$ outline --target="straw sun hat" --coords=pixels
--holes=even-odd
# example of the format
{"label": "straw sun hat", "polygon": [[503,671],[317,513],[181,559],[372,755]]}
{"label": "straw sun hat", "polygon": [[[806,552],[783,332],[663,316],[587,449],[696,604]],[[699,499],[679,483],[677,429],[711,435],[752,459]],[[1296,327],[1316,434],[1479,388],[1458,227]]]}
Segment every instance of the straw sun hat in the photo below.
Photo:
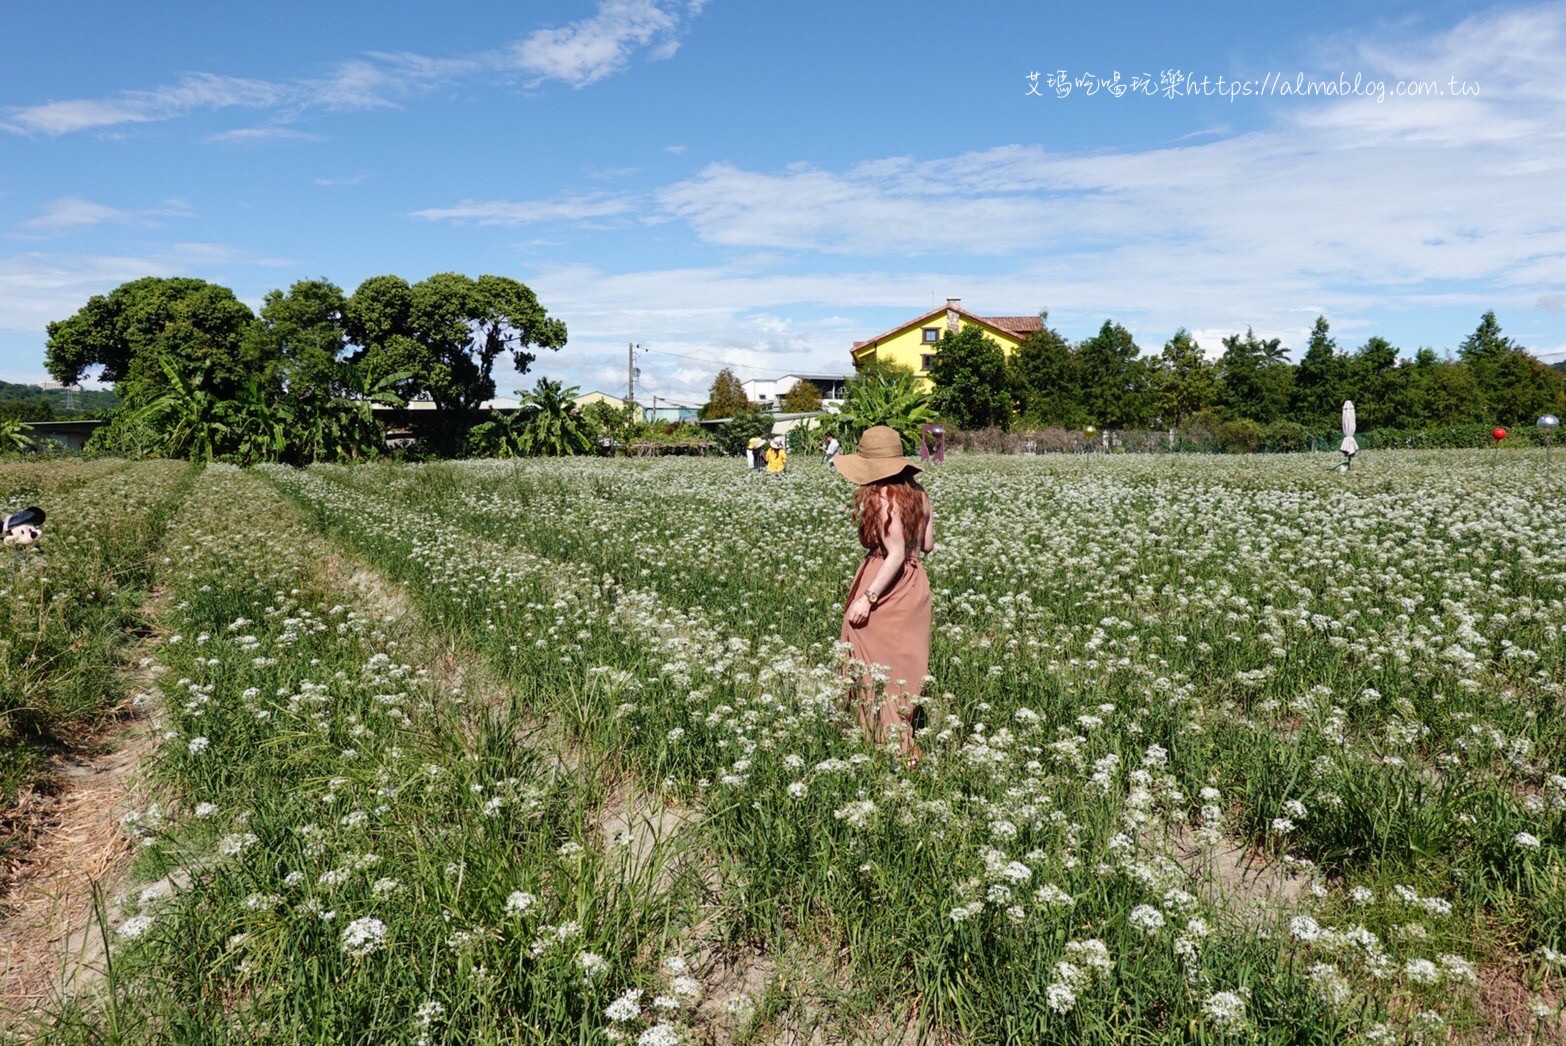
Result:
{"label": "straw sun hat", "polygon": [[907,470],[920,471],[921,467],[903,455],[901,438],[895,429],[887,426],[874,426],[865,431],[859,442],[857,452],[852,454],[840,454],[833,459],[833,465],[844,478],[858,486],[891,478]]}

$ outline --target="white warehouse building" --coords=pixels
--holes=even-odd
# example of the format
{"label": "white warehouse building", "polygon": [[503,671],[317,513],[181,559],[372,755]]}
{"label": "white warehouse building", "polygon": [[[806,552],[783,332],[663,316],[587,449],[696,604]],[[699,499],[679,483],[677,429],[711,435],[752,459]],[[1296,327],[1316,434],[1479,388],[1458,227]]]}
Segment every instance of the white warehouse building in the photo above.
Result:
{"label": "white warehouse building", "polygon": [[750,379],[742,383],[746,398],[758,403],[763,411],[776,412],[782,397],[800,381],[808,381],[820,390],[824,405],[829,408],[841,405],[844,395],[844,387],[850,376],[845,374],[825,374],[798,373],[784,375],[774,379]]}

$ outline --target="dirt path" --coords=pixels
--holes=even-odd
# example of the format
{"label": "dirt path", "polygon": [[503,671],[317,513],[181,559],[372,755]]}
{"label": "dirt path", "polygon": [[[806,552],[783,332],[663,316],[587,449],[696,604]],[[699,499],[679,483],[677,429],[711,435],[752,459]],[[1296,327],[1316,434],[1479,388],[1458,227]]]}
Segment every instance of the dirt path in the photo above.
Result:
{"label": "dirt path", "polygon": [[115,893],[134,848],[119,825],[119,817],[137,805],[145,763],[158,744],[152,640],[145,639],[132,648],[125,689],[134,696],[116,711],[109,725],[78,754],[58,758],[42,783],[22,798],[14,815],[28,835],[27,846],[0,886],[0,1014],[0,1032],[38,1018],[66,998],[103,977],[104,942],[94,919],[94,889],[100,890],[113,910]]}

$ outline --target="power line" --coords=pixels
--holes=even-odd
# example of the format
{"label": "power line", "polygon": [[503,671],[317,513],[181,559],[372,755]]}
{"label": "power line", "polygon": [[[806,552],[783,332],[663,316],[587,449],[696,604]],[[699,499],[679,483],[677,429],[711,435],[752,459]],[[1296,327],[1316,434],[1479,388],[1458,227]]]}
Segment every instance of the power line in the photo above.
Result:
{"label": "power line", "polygon": [[723,367],[737,366],[733,363],[673,353],[662,350],[644,349],[639,350],[644,354],[654,354],[668,356],[673,358]]}

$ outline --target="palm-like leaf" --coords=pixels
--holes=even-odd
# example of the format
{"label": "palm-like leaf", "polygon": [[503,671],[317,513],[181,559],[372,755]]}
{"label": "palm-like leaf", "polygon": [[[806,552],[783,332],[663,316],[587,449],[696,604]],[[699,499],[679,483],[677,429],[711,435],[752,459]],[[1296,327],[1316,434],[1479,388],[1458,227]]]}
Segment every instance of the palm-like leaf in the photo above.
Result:
{"label": "palm-like leaf", "polygon": [[30,427],[24,422],[15,418],[0,419],[0,449],[7,450],[28,450],[36,447],[36,441],[28,434]]}
{"label": "palm-like leaf", "polygon": [[876,425],[886,425],[898,431],[903,441],[905,451],[911,451],[918,443],[920,426],[938,419],[915,378],[902,375],[892,378],[875,375],[850,382],[841,412],[826,426],[848,442],[855,442],[866,429]]}
{"label": "palm-like leaf", "polygon": [[160,452],[168,456],[210,461],[220,453],[232,432],[229,417],[232,412],[227,404],[202,387],[202,375],[190,380],[165,356],[158,361],[170,384],[169,390],[136,412],[136,419],[147,423],[162,436]]}
{"label": "palm-like leaf", "polygon": [[517,412],[502,423],[507,431],[501,440],[503,448],[507,443],[514,452],[523,455],[560,456],[590,453],[593,448],[592,430],[573,401],[578,391],[576,386],[565,387],[559,382],[540,377],[533,391],[519,392],[522,402]]}

